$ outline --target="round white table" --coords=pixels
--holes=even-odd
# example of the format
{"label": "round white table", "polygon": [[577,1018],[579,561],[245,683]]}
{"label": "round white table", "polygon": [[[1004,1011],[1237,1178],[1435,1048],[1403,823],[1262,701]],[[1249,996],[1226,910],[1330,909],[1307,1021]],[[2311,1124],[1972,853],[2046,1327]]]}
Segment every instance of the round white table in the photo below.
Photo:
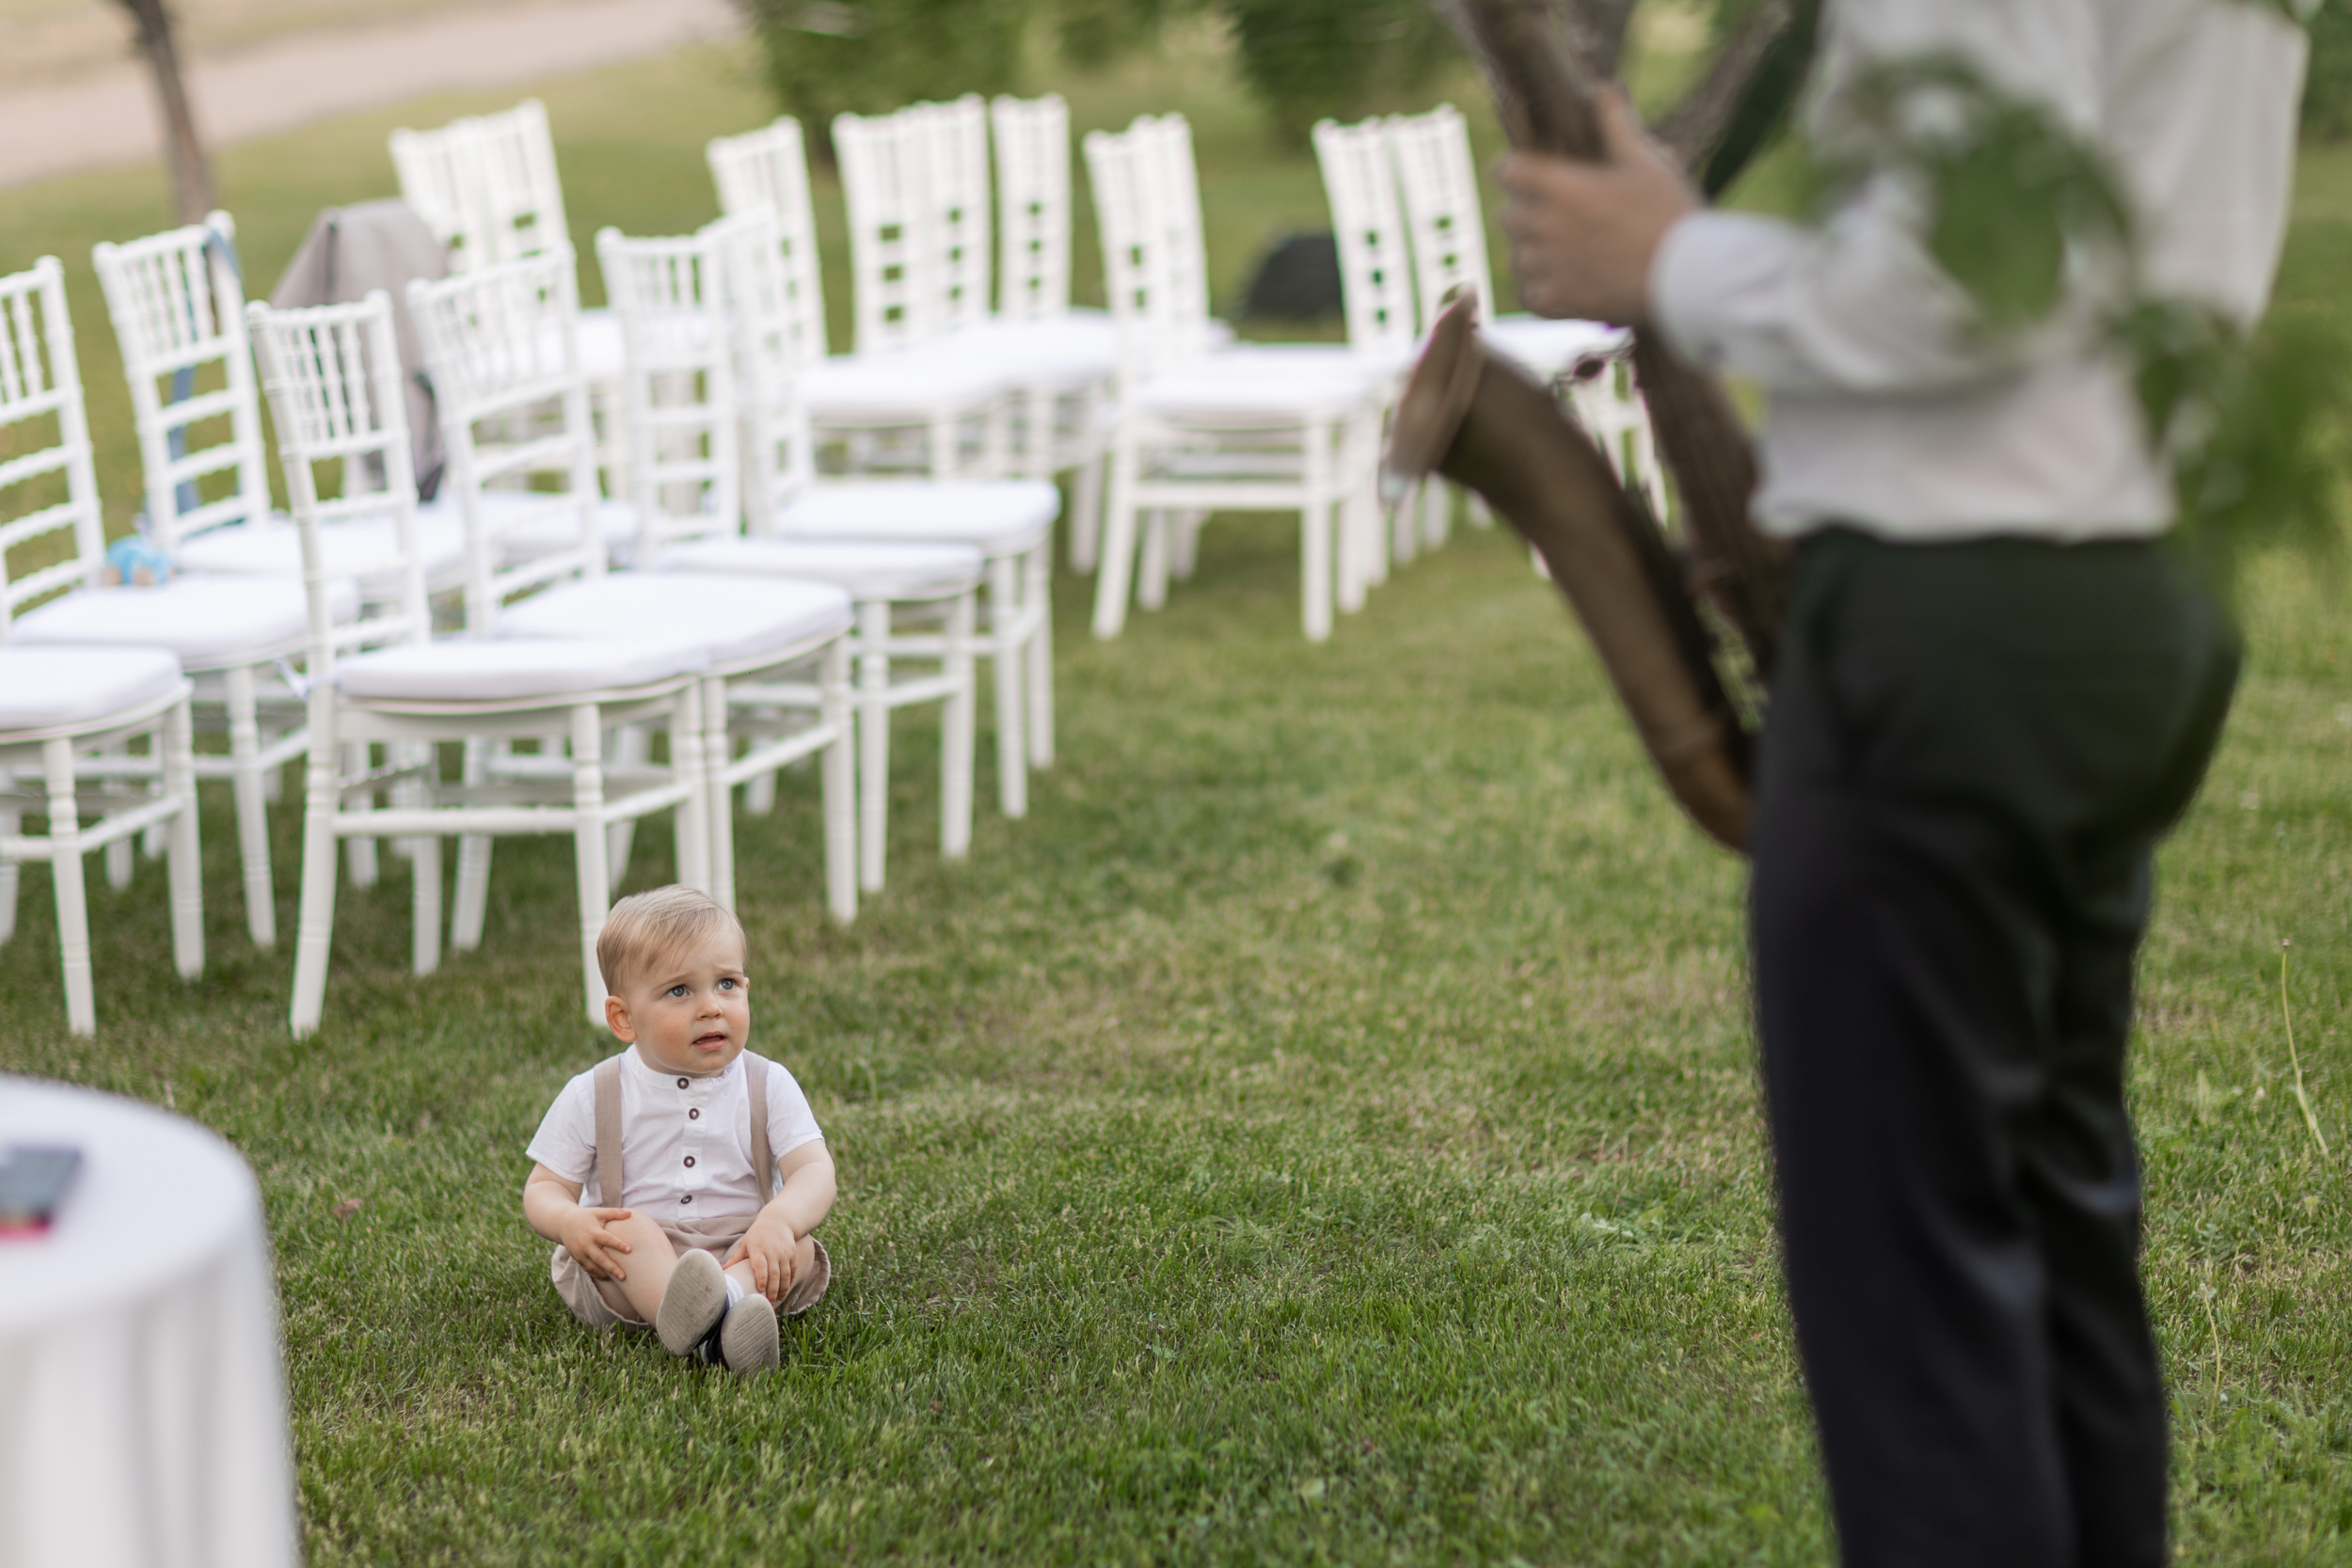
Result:
{"label": "round white table", "polygon": [[84,1161],[47,1235],[0,1239],[0,1563],[18,1568],[276,1568],[299,1562],[271,1262],[258,1187],[240,1155],[211,1131],[134,1101],[62,1085],[0,1076],[0,1142],[78,1145]]}

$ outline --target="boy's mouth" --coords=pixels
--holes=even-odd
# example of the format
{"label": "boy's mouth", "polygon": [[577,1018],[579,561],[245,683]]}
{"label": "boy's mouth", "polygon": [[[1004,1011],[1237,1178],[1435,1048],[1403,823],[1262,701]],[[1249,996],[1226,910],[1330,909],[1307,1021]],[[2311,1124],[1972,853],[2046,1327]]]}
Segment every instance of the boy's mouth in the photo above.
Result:
{"label": "boy's mouth", "polygon": [[723,1031],[714,1031],[696,1037],[691,1043],[693,1048],[701,1050],[712,1050],[723,1048],[728,1042],[728,1036]]}

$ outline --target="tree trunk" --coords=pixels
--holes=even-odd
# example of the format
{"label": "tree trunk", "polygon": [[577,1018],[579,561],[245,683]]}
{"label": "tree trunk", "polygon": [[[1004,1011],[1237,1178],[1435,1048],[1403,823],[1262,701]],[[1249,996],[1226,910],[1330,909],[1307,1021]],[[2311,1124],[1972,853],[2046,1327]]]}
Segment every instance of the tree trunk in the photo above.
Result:
{"label": "tree trunk", "polygon": [[217,204],[209,165],[196,129],[192,107],[180,64],[171,21],[164,0],[119,0],[136,21],[138,43],[151,69],[165,136],[165,157],[171,175],[178,220],[183,224],[199,223]]}

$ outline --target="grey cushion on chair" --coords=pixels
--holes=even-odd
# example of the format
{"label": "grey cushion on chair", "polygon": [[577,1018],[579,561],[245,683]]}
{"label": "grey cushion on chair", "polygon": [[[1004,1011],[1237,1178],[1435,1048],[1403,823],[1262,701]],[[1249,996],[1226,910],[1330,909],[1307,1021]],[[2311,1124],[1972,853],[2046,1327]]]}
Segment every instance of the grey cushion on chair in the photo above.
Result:
{"label": "grey cushion on chair", "polygon": [[0,645],[0,735],[52,731],[98,722],[167,696],[183,686],[179,660],[167,649],[144,647],[31,647]]}

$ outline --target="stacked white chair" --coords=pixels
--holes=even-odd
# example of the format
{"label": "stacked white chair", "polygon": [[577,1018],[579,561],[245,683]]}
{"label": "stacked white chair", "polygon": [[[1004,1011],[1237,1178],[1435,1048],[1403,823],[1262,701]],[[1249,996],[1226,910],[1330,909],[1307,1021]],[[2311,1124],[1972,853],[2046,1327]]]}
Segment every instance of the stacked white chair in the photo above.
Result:
{"label": "stacked white chair", "polygon": [[1052,527],[1059,510],[1058,491],[1043,480],[865,481],[812,489],[815,467],[806,457],[826,389],[870,372],[878,388],[920,367],[972,362],[918,349],[900,355],[820,358],[825,340],[802,135],[796,121],[781,119],[761,131],[710,142],[707,154],[723,210],[732,215],[762,212],[772,221],[770,259],[731,269],[749,288],[737,302],[736,340],[755,361],[742,373],[747,436],[746,515],[751,533],[799,539],[961,545],[980,550],[986,562],[987,613],[980,647],[995,668],[999,807],[1009,818],[1026,816],[1027,768],[1050,767],[1055,750],[1050,596]]}
{"label": "stacked white chair", "polygon": [[1098,558],[1109,404],[1118,367],[1119,329],[1105,311],[1074,309],[1070,301],[1072,228],[1071,146],[1067,104],[1057,94],[1029,100],[999,95],[990,106],[998,200],[997,311],[993,321],[965,327],[966,341],[984,351],[1018,354],[1025,377],[1017,428],[1018,466],[1025,476],[1042,480],[1065,471],[1075,472],[1069,551],[1073,568],[1090,572]]}
{"label": "stacked white chair", "polygon": [[996,364],[934,353],[939,327],[925,195],[930,141],[896,119],[842,115],[834,128],[850,205],[850,252],[856,275],[856,353],[828,356],[817,279],[817,246],[800,124],[785,119],[747,135],[720,137],[707,149],[724,214],[771,209],[796,274],[807,277],[807,293],[794,304],[810,318],[802,347],[815,352],[800,371],[800,394],[820,442],[845,450],[850,467],[946,477],[1001,475],[1010,459],[1012,380]]}
{"label": "stacked white chair", "polygon": [[[44,861],[51,868],[69,1030],[94,1035],[96,1015],[84,856],[158,832],[166,840],[175,968],[193,980],[204,965],[190,684],[167,647],[27,646],[17,638],[22,607],[55,594],[96,594],[103,531],[60,263],[47,256],[27,272],[0,279],[0,495],[11,518],[0,527],[0,558],[59,556],[11,579],[0,566],[0,942],[15,927],[19,864]],[[24,816],[44,815],[44,833],[24,833]],[[125,759],[130,745],[144,742],[144,759]],[[84,823],[86,799],[99,809],[96,822]],[[125,776],[126,767],[139,767],[149,777]]]}
{"label": "stacked white chair", "polygon": [[[123,350],[147,480],[150,534],[183,566],[194,565],[210,540],[292,539],[292,531],[270,518],[251,369],[234,276],[213,244],[227,229],[223,214],[212,223],[94,251]],[[305,752],[301,715],[279,667],[306,648],[303,595],[294,577],[181,576],[156,588],[105,588],[95,481],[78,473],[68,503],[94,520],[74,537],[73,590],[19,617],[10,635],[20,644],[168,648],[192,680],[199,716],[227,731],[229,752],[196,757],[198,776],[228,779],[235,800],[247,930],[258,946],[271,946],[277,935],[266,802],[279,768]],[[52,341],[52,366],[80,416],[81,386],[70,335]],[[182,372],[224,384],[166,403],[159,384],[180,382]],[[159,759],[114,756],[81,765],[152,776]],[[109,854],[109,877],[119,886],[131,876],[130,847],[122,842]],[[192,451],[188,432],[226,420],[229,438]],[[334,600],[338,614],[356,614],[357,598],[345,583]]]}
{"label": "stacked white chair", "polygon": [[[943,703],[941,850],[950,860],[969,853],[974,733],[972,649],[982,562],[977,549],[952,545],[826,543],[742,536],[738,385],[768,378],[765,367],[780,356],[781,274],[770,214],[755,210],[681,239],[631,239],[607,229],[597,236],[598,261],[625,333],[628,366],[625,385],[641,534],[635,559],[651,566],[736,578],[779,578],[831,583],[851,596],[857,619],[851,652],[857,672],[860,884],[869,894],[883,887],[887,833],[889,728],[894,709],[926,701]],[[893,677],[894,658],[935,662],[933,674]],[[936,634],[911,636],[893,620],[908,614],[938,625]],[[762,806],[774,779],[771,772],[751,782]],[[773,507],[762,513],[763,532],[773,533]]]}
{"label": "stacked white chair", "polygon": [[[611,894],[606,854],[608,824],[675,807],[681,879],[707,881],[709,843],[700,705],[708,645],[683,639],[429,640],[421,561],[414,549],[414,481],[389,297],[377,291],[361,303],[281,312],[249,308],[304,551],[310,613],[309,721],[316,737],[307,775],[303,879],[290,1026],[298,1037],[316,1030],[322,1016],[336,901],[339,837],[364,835],[409,839],[415,870],[414,968],[429,973],[439,959],[439,838],[455,833],[473,843],[497,833],[569,833],[575,844],[583,992],[588,1015],[600,1022],[604,993],[594,952]],[[395,530],[411,545],[399,612],[371,619],[358,640],[331,614],[321,530],[337,511],[390,511]],[[475,769],[455,788],[441,779],[437,747],[463,741],[471,758],[487,741],[534,737],[548,750],[543,776],[485,779]],[[653,721],[670,726],[673,767],[626,776],[606,764],[603,736],[614,725]],[[564,562],[527,568],[538,579],[599,574],[603,556],[590,515],[580,510],[578,542]],[[338,759],[369,743],[387,746],[391,767],[349,776]],[[508,582],[492,577],[482,540],[469,552],[493,609]],[[577,380],[540,376],[531,389],[584,401]],[[340,463],[346,494],[326,499],[317,470]],[[452,458],[478,481],[480,453],[452,447]],[[503,346],[533,367],[538,350],[510,337]],[[357,493],[372,469],[384,475],[381,492]],[[460,375],[442,395],[478,391]],[[375,792],[395,785],[395,804],[378,807]],[[447,333],[428,327],[428,342],[445,342]]]}
{"label": "stacked white chair", "polygon": [[[486,487],[504,476],[533,472],[562,479],[566,492],[555,501],[587,525],[595,516],[594,434],[586,415],[586,378],[578,355],[573,261],[568,249],[433,284],[411,283],[410,301],[437,388],[452,482],[465,514],[477,570],[466,610],[471,634],[507,639],[596,637],[693,646],[705,667],[700,681],[709,841],[707,881],[680,865],[680,879],[697,883],[731,908],[735,894],[730,790],[750,778],[821,752],[827,902],[843,921],[855,915],[854,813],[847,639],[853,614],[841,590],[817,581],[755,581],[701,575],[607,572],[595,529],[558,554],[516,563],[498,537],[511,526],[510,504],[488,505]],[[489,845],[477,837],[461,846],[457,925],[477,934]],[[814,719],[783,734],[766,724],[747,753],[733,757],[729,718],[736,711],[799,710]],[[491,777],[547,766],[526,758],[485,755],[469,767]],[[794,673],[814,665],[813,682]]]}
{"label": "stacked white chair", "polygon": [[[534,257],[571,244],[561,182],[544,104],[532,98],[502,112],[459,119],[435,130],[395,129],[388,143],[404,198],[449,249],[449,269],[453,274]],[[596,410],[609,428],[617,426],[623,348],[618,322],[609,310],[581,311],[580,341]],[[622,455],[616,432],[600,453],[617,490],[627,488],[626,475],[617,471]]]}
{"label": "stacked white chair", "polygon": [[1250,344],[1216,349],[1208,310],[1205,253],[1188,125],[1172,116],[1139,118],[1124,134],[1093,133],[1084,142],[1104,256],[1105,283],[1123,342],[1108,501],[1093,621],[1097,637],[1113,638],[1123,627],[1130,590],[1145,609],[1163,603],[1177,535],[1190,531],[1179,519],[1214,509],[1297,511],[1301,519],[1301,620],[1310,641],[1329,637],[1334,608],[1358,609],[1368,574],[1362,546],[1376,537],[1375,471],[1381,416],[1395,372],[1346,354],[1315,354]]}

